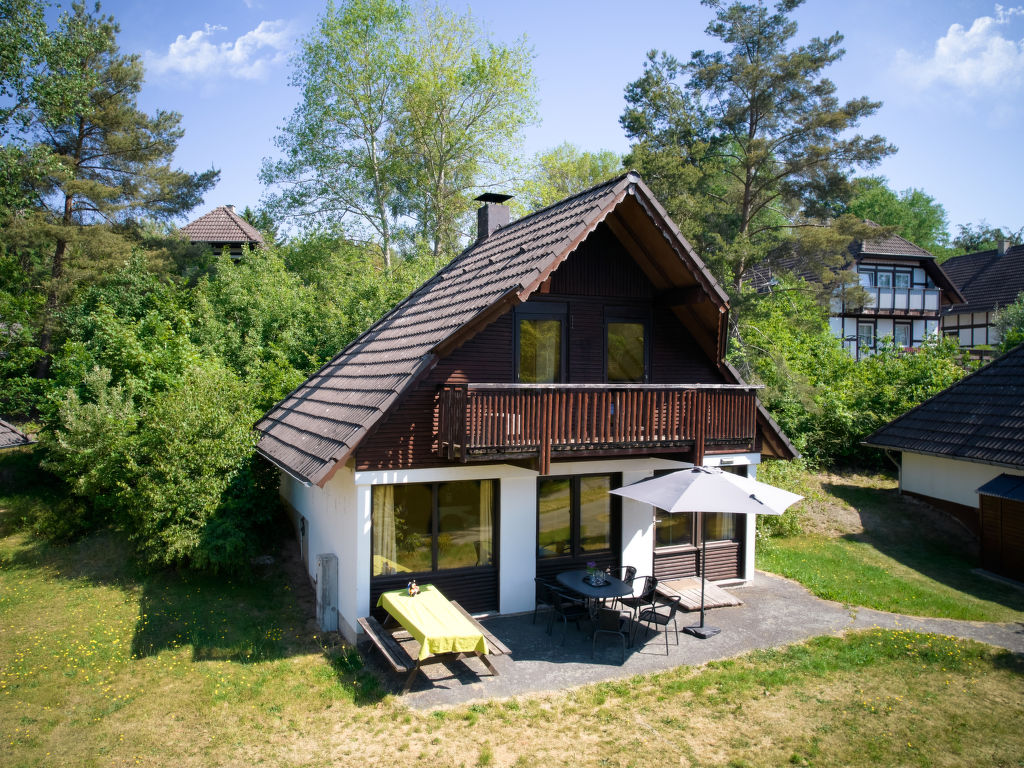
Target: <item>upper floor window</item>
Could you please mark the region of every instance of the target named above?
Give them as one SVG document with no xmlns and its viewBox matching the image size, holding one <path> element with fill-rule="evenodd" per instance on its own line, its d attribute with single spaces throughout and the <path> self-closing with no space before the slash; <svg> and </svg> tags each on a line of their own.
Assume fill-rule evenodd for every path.
<svg viewBox="0 0 1024 768">
<path fill-rule="evenodd" d="M 642 383 L 649 380 L 649 338 L 647 318 L 637 313 L 629 312 L 624 316 L 617 313 L 606 316 L 606 380 L 610 383 Z"/>
<path fill-rule="evenodd" d="M 516 311 L 516 348 L 517 380 L 522 383 L 557 383 L 565 380 L 565 360 L 566 308 L 565 304 L 551 303 L 545 304 L 520 306 Z"/>
</svg>

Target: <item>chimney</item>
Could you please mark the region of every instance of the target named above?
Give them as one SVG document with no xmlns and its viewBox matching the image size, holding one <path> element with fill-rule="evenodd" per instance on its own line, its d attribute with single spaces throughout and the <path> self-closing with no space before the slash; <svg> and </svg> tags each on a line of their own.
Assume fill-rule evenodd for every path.
<svg viewBox="0 0 1024 768">
<path fill-rule="evenodd" d="M 509 224 L 510 220 L 510 209 L 504 203 L 513 196 L 494 193 L 485 193 L 474 199 L 483 204 L 478 210 L 477 238 L 476 243 L 481 242 L 498 229 Z"/>
<path fill-rule="evenodd" d="M 231 212 L 234 213 L 235 211 L 235 207 L 233 204 L 229 204 L 224 206 L 226 208 Z"/>
<path fill-rule="evenodd" d="M 1008 240 L 1004 238 L 1000 238 L 997 242 L 997 257 L 1001 257 L 1004 256 L 1007 250 L 1011 246 Z"/>
</svg>

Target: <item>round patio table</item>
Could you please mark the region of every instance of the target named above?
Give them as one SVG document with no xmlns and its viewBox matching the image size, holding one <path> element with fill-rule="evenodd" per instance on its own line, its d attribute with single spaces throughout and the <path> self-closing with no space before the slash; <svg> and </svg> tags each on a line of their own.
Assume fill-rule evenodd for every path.
<svg viewBox="0 0 1024 768">
<path fill-rule="evenodd" d="M 588 570 L 574 570 L 557 574 L 556 580 L 564 587 L 591 600 L 598 600 L 628 596 L 633 594 L 633 586 L 615 577 L 604 574 L 607 583 L 601 586 L 594 586 L 587 580 Z"/>
</svg>

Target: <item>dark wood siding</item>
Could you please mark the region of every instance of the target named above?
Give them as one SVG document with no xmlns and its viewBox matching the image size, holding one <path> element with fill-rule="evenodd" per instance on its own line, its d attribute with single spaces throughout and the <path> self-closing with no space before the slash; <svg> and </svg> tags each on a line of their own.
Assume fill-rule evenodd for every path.
<svg viewBox="0 0 1024 768">
<path fill-rule="evenodd" d="M 995 573 L 1017 580 L 1024 580 L 1024 502 L 1010 500 L 981 494 L 979 499 L 981 530 L 981 554 L 983 567 Z"/>
<path fill-rule="evenodd" d="M 625 307 L 648 312 L 651 319 L 651 379 L 654 384 L 722 383 L 726 380 L 696 343 L 683 323 L 670 310 L 653 308 L 653 288 L 647 277 L 604 224 L 555 271 L 528 304 L 557 301 L 568 305 L 567 383 L 604 383 L 604 325 L 606 313 Z M 471 383 L 509 383 L 514 381 L 515 316 L 509 311 L 438 363 L 435 369 L 399 402 L 358 447 L 355 456 L 357 470 L 416 468 L 451 465 L 433 453 L 437 444 L 436 403 L 438 388 L 446 384 Z"/>
<path fill-rule="evenodd" d="M 498 587 L 498 567 L 477 567 L 433 572 L 429 574 L 401 574 L 371 578 L 370 595 L 371 612 L 383 619 L 383 609 L 377 608 L 378 598 L 383 592 L 406 587 L 410 578 L 415 576 L 419 585 L 431 584 L 438 588 L 448 599 L 458 601 L 468 612 L 475 613 L 499 610 Z"/>
<path fill-rule="evenodd" d="M 698 576 L 701 551 L 698 547 L 654 551 L 654 575 L 660 580 L 667 580 Z M 740 578 L 742 574 L 743 543 L 739 541 L 726 541 L 707 544 L 707 578 L 711 581 Z"/>
</svg>

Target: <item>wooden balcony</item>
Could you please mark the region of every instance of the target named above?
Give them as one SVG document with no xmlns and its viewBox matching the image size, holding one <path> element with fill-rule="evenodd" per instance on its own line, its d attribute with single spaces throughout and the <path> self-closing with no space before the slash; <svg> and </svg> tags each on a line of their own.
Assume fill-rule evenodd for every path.
<svg viewBox="0 0 1024 768">
<path fill-rule="evenodd" d="M 708 449 L 754 451 L 756 439 L 756 387 L 738 385 L 498 384 L 447 385 L 439 390 L 436 413 L 438 433 L 437 454 L 451 461 L 496 461 L 537 457 L 540 474 L 548 474 L 552 457 L 560 458 L 659 452 L 691 452 L 697 464 Z"/>
</svg>

